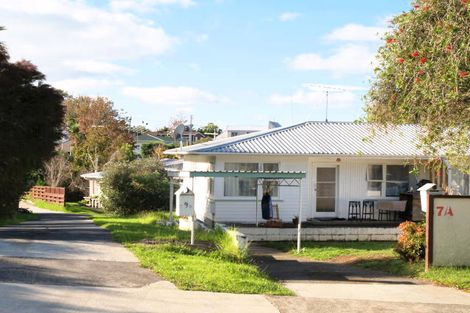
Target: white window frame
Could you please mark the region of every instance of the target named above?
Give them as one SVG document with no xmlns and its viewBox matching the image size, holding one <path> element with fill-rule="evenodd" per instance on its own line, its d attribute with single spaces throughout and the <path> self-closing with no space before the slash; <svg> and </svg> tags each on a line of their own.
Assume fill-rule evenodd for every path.
<svg viewBox="0 0 470 313">
<path fill-rule="evenodd" d="M 244 196 L 238 195 L 234 196 L 228 195 L 225 194 L 225 178 L 229 178 L 227 177 L 226 176 L 223 180 L 223 198 L 228 200 L 231 199 L 238 200 L 242 200 L 255 199 L 257 195 L 251 196 Z M 238 164 L 246 163 L 258 164 L 258 170 L 263 172 L 264 168 L 264 164 L 277 164 L 278 166 L 278 170 L 280 170 L 281 163 L 279 162 L 244 162 L 238 161 L 240 162 L 224 162 L 224 170 L 227 163 L 240 163 Z M 271 196 L 273 197 L 271 198 L 276 200 L 280 199 L 281 191 L 281 190 L 280 186 L 277 186 L 278 190 L 278 194 L 275 196 Z M 261 185 L 262 186 L 258 186 L 258 197 L 262 196 L 263 190 L 263 186 Z"/>
<path fill-rule="evenodd" d="M 409 184 L 410 178 L 409 180 L 409 176 L 407 181 L 389 180 L 387 180 L 387 166 L 402 166 L 404 167 L 408 165 L 398 164 L 388 164 L 370 163 L 372 164 L 367 164 L 366 174 L 367 188 L 367 196 L 370 197 L 375 197 L 373 196 L 369 196 L 368 193 L 369 193 L 368 184 L 371 182 L 380 182 L 381 184 L 381 196 L 377 198 L 398 198 L 399 196 L 400 195 L 392 196 L 388 196 L 386 195 L 387 189 L 387 183 L 401 183 L 406 182 Z M 369 167 L 374 165 L 377 166 L 381 166 L 382 168 L 382 180 L 373 179 L 369 179 Z"/>
<path fill-rule="evenodd" d="M 276 170 L 279 171 L 280 165 L 280 163 L 278 162 L 262 162 L 264 163 L 259 163 L 259 169 L 260 167 L 262 171 L 266 170 L 264 168 L 266 164 L 276 164 L 278 169 Z M 276 185 L 275 184 L 275 188 L 277 188 L 277 195 L 271 195 L 273 199 L 279 199 L 280 197 L 280 186 Z M 274 179 L 272 180 L 264 180 L 263 184 L 261 187 L 261 191 L 263 194 L 264 190 L 264 182 L 276 182 L 278 181 Z"/>
</svg>

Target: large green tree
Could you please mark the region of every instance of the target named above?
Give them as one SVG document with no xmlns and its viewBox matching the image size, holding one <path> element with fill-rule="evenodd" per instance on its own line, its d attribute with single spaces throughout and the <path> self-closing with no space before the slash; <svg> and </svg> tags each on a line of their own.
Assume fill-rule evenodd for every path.
<svg viewBox="0 0 470 313">
<path fill-rule="evenodd" d="M 210 122 L 208 124 L 198 129 L 199 132 L 205 135 L 211 136 L 213 138 L 222 132 L 222 129 L 218 128 L 220 127 L 214 123 Z"/>
<path fill-rule="evenodd" d="M 367 98 L 366 112 L 368 121 L 382 125 L 414 123 L 422 126 L 421 144 L 433 156 L 446 155 L 451 164 L 466 172 L 470 172 L 470 26 L 470 0 L 419 0 L 413 3 L 410 10 L 393 18 L 391 31 L 385 36 L 385 42 L 378 52 L 379 65 L 376 71 L 376 77 Z"/>
<path fill-rule="evenodd" d="M 66 118 L 67 130 L 72 142 L 72 157 L 75 171 L 79 172 L 90 171 L 98 171 L 102 169 L 104 164 L 110 161 L 128 159 L 133 157 L 131 155 L 133 147 L 133 135 L 129 128 L 128 119 L 121 116 L 113 107 L 113 103 L 105 97 L 94 97 L 81 96 L 74 98 L 67 98 L 65 102 L 66 106 Z"/>
<path fill-rule="evenodd" d="M 18 201 L 25 191 L 30 187 L 27 180 L 31 172 L 41 167 L 43 162 L 52 156 L 56 142 L 62 137 L 61 127 L 64 112 L 62 104 L 63 98 L 62 93 L 44 82 L 45 76 L 29 61 L 10 62 L 6 47 L 0 43 L 0 186 L 0 216 L 10 216 L 14 215 L 18 206 Z"/>
</svg>

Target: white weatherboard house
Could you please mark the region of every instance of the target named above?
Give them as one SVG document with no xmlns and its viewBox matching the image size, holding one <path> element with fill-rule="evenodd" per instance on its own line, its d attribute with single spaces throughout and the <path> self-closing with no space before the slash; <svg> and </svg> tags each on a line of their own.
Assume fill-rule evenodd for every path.
<svg viewBox="0 0 470 313">
<path fill-rule="evenodd" d="M 348 218 L 348 201 L 370 199 L 397 199 L 400 193 L 415 187 L 418 180 L 431 178 L 429 173 L 421 169 L 418 175 L 410 174 L 411 167 L 414 161 L 427 159 L 425 155 L 416 146 L 419 128 L 412 125 L 405 125 L 386 131 L 373 131 L 369 125 L 349 122 L 307 122 L 296 125 L 268 130 L 166 151 L 170 154 L 179 155 L 184 159 L 183 171 L 297 171 L 307 172 L 302 184 L 302 221 L 311 218 Z M 256 222 L 256 180 L 242 177 L 184 178 L 183 186 L 190 188 L 195 194 L 195 210 L 197 219 L 205 221 L 212 220 L 224 223 L 243 223 L 252 224 Z M 281 220 L 289 221 L 298 214 L 299 202 L 299 188 L 278 187 L 271 183 L 273 204 L 278 204 Z M 263 191 L 270 182 L 266 182 L 258 190 L 258 200 L 262 197 Z"/>
</svg>

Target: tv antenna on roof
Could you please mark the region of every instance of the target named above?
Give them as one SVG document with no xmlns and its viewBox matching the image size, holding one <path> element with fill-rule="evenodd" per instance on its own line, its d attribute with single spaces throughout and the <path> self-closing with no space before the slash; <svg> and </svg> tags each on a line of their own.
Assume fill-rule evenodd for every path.
<svg viewBox="0 0 470 313">
<path fill-rule="evenodd" d="M 331 85 L 322 84 L 306 83 L 308 84 L 303 84 L 304 87 L 310 89 L 308 90 L 314 91 L 325 92 L 326 99 L 325 106 L 325 122 L 328 122 L 328 111 L 329 97 L 329 93 L 337 92 L 335 93 L 344 92 L 348 90 L 335 86 Z"/>
<path fill-rule="evenodd" d="M 184 124 L 178 124 L 174 130 L 173 134 L 175 142 L 179 137 L 180 143 L 180 147 L 182 150 L 183 142 L 183 135 L 185 128 Z"/>
</svg>

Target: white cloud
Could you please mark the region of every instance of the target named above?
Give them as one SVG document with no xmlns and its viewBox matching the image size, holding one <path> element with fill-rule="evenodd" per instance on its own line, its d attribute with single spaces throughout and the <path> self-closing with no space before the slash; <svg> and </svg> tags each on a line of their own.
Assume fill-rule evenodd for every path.
<svg viewBox="0 0 470 313">
<path fill-rule="evenodd" d="M 293 21 L 294 20 L 298 18 L 302 14 L 295 12 L 284 12 L 279 16 L 279 20 L 283 22 Z"/>
<path fill-rule="evenodd" d="M 304 88 L 313 91 L 323 91 L 330 90 L 334 92 L 339 91 L 365 91 L 369 89 L 365 87 L 346 85 L 336 85 L 317 83 L 306 83 L 301 86 Z"/>
<path fill-rule="evenodd" d="M 114 80 L 104 79 L 100 79 L 84 77 L 68 79 L 54 81 L 49 84 L 55 87 L 63 90 L 73 95 L 80 95 L 85 93 L 89 94 L 91 91 L 98 95 L 104 89 L 122 84 L 122 82 Z"/>
<path fill-rule="evenodd" d="M 296 70 L 307 71 L 326 71 L 331 72 L 336 76 L 341 76 L 347 74 L 361 74 L 370 73 L 376 63 L 376 50 L 370 47 L 362 45 L 353 45 L 349 44 L 338 48 L 330 56 L 323 56 L 317 53 L 310 53 L 300 54 L 287 61 L 290 67 Z"/>
<path fill-rule="evenodd" d="M 357 24 L 348 24 L 334 30 L 328 34 L 327 34 L 325 38 L 330 41 L 345 41 L 349 42 L 356 41 L 377 41 L 381 39 L 381 38 L 388 29 L 384 27 L 372 26 L 368 26 Z"/>
<path fill-rule="evenodd" d="M 136 98 L 143 102 L 160 105 L 184 107 L 194 105 L 213 103 L 221 101 L 222 99 L 208 92 L 193 87 L 183 86 L 162 86 L 158 87 L 127 87 L 123 88 L 123 94 L 129 96 Z"/>
<path fill-rule="evenodd" d="M 177 5 L 181 7 L 186 8 L 193 6 L 196 4 L 193 0 L 111 0 L 110 3 L 111 8 L 115 10 L 130 11 L 128 10 L 137 11 L 148 11 L 153 9 L 154 7 L 166 5 Z"/>
<path fill-rule="evenodd" d="M 62 63 L 66 67 L 76 71 L 81 72 L 93 74 L 103 74 L 124 73 L 132 73 L 132 70 L 128 68 L 111 63 L 102 61 L 88 60 L 67 60 Z"/>
<path fill-rule="evenodd" d="M 318 91 L 314 91 L 303 89 L 299 89 L 290 95 L 286 95 L 274 94 L 269 97 L 268 101 L 273 104 L 278 105 L 289 105 L 293 104 L 309 106 L 313 108 L 324 108 L 326 103 L 326 96 L 325 92 Z M 333 92 L 329 93 L 328 100 L 329 108 L 344 108 L 349 107 L 360 102 L 360 97 L 354 93 L 350 91 L 346 91 L 344 92 Z"/>
<path fill-rule="evenodd" d="M 7 31 L 2 32 L 2 41 L 5 42 L 13 59 L 27 58 L 39 66 L 40 70 L 57 79 L 63 79 L 72 74 L 63 68 L 66 63 L 73 71 L 77 70 L 77 64 L 86 63 L 96 65 L 96 69 L 88 68 L 88 72 L 115 72 L 124 69 L 115 62 L 149 56 L 161 55 L 171 49 L 179 40 L 167 34 L 163 28 L 153 26 L 151 22 L 140 18 L 133 14 L 111 11 L 106 8 L 95 7 L 84 1 L 60 0 L 37 1 L 33 0 L 16 0 L 14 1 L 0 1 L 0 21 L 7 27 Z"/>
</svg>

